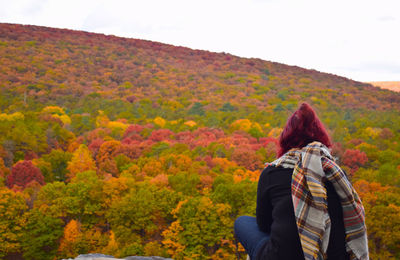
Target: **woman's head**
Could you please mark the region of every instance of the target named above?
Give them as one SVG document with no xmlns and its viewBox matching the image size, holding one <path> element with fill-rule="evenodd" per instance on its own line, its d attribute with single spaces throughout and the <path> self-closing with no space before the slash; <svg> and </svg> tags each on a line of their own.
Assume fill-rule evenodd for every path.
<svg viewBox="0 0 400 260">
<path fill-rule="evenodd" d="M 293 148 L 301 148 L 305 146 L 309 143 L 314 141 L 318 141 L 327 146 L 327 147 L 331 147 L 332 145 L 330 138 L 325 128 L 310 105 L 306 103 L 302 103 L 298 109 L 290 116 L 281 134 L 279 139 L 280 149 L 279 148 L 278 156 L 282 155 L 288 151 Z"/>
</svg>

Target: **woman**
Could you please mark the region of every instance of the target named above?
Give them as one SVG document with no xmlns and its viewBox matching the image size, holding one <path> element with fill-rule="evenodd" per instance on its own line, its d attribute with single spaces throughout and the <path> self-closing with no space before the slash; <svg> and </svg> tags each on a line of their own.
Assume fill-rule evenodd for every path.
<svg viewBox="0 0 400 260">
<path fill-rule="evenodd" d="M 307 103 L 303 103 L 290 117 L 279 139 L 280 149 L 278 154 L 279 158 L 270 164 L 263 170 L 258 183 L 256 217 L 242 216 L 235 221 L 235 234 L 237 238 L 245 248 L 251 259 L 281 259 L 285 260 L 308 259 L 369 259 L 364 213 L 364 209 L 358 196 L 345 174 L 335 162 L 328 150 L 332 145 L 329 135 L 313 110 Z"/>
</svg>

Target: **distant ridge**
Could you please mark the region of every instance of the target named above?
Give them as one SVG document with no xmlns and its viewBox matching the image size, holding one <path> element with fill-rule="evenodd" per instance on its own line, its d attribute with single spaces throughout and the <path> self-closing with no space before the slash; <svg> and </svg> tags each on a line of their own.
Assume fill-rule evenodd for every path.
<svg viewBox="0 0 400 260">
<path fill-rule="evenodd" d="M 384 110 L 389 109 L 400 109 L 400 94 L 386 91 L 366 83 L 359 82 L 340 76 L 254 58 L 243 58 L 225 53 L 218 53 L 181 47 L 145 40 L 126 38 L 66 29 L 60 29 L 37 26 L 0 23 L 0 60 L 2 67 L 0 74 L 0 85 L 3 85 L 2 91 L 13 97 L 19 98 L 21 94 L 25 95 L 26 100 L 37 101 L 44 105 L 54 104 L 74 109 L 82 105 L 77 102 L 89 95 L 94 94 L 110 100 L 120 100 L 131 103 L 146 99 L 154 103 L 161 98 L 168 100 L 180 99 L 180 103 L 188 107 L 197 102 L 207 102 L 206 111 L 217 111 L 227 100 L 236 107 L 256 107 L 258 111 L 270 111 L 281 108 L 282 104 L 289 110 L 294 106 L 287 103 L 302 100 L 313 104 L 348 109 L 363 108 Z M 6 101 L 10 104 L 14 101 Z"/>
<path fill-rule="evenodd" d="M 400 92 L 400 81 L 378 81 L 374 82 L 368 82 L 371 84 L 377 87 L 379 87 L 383 89 L 386 89 L 397 92 Z"/>
</svg>

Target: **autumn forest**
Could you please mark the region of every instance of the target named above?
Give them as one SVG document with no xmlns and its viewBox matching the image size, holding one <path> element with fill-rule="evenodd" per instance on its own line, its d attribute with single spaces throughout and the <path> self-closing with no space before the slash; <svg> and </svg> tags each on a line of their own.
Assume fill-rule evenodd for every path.
<svg viewBox="0 0 400 260">
<path fill-rule="evenodd" d="M 174 259 L 245 259 L 243 248 L 237 247 L 233 234 L 233 222 L 240 215 L 255 215 L 257 181 L 264 164 L 276 158 L 279 135 L 288 117 L 297 107 L 299 102 L 308 102 L 317 112 L 333 139 L 332 153 L 351 179 L 365 206 L 371 259 L 400 259 L 400 94 L 335 75 L 257 59 L 242 58 L 225 53 L 214 53 L 148 41 L 61 29 L 0 23 L 0 259 L 62 259 L 93 252 L 122 257 L 134 255 L 170 257 Z"/>
</svg>

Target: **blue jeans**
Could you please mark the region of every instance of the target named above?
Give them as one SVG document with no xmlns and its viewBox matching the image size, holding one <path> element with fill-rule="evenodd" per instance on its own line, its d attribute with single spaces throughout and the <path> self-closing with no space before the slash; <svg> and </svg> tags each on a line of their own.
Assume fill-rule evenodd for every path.
<svg viewBox="0 0 400 260">
<path fill-rule="evenodd" d="M 237 239 L 243 246 L 246 250 L 251 260 L 256 259 L 257 254 L 261 247 L 270 239 L 270 235 L 266 233 L 261 231 L 258 226 L 255 217 L 245 216 L 240 216 L 235 220 L 234 227 L 235 235 Z"/>
</svg>

